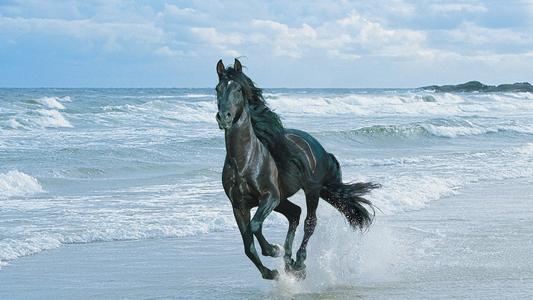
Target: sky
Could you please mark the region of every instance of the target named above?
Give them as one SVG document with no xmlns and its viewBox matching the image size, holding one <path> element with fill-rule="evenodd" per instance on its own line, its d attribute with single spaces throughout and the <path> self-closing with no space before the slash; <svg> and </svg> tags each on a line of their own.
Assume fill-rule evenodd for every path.
<svg viewBox="0 0 533 300">
<path fill-rule="evenodd" d="M 489 84 L 533 81 L 533 0 L 485 1 L 402 1 L 262 1 L 254 0 L 232 1 L 166 1 L 100 0 L 88 1 L 0 0 L 0 87 L 213 87 L 217 81 L 215 66 L 220 58 L 228 65 L 238 56 L 245 67 L 244 71 L 261 87 L 344 87 L 351 88 L 414 87 L 435 84 L 452 84 L 475 79 Z"/>
</svg>

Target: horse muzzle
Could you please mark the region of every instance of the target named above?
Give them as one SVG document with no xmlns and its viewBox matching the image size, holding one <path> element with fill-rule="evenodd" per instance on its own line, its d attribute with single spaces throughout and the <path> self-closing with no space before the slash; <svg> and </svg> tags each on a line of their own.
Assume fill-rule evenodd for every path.
<svg viewBox="0 0 533 300">
<path fill-rule="evenodd" d="M 216 115 L 216 119 L 219 127 L 221 130 L 225 130 L 230 128 L 232 124 L 232 120 L 233 121 L 231 113 L 229 113 L 229 112 L 222 116 L 220 112 L 219 111 Z"/>
</svg>

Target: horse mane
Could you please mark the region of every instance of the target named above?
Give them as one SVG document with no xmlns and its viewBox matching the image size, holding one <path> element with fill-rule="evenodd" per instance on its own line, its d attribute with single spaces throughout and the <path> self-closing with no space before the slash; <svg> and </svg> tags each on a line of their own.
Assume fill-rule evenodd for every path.
<svg viewBox="0 0 533 300">
<path fill-rule="evenodd" d="M 262 94 L 262 89 L 255 86 L 254 82 L 247 76 L 243 72 L 239 72 L 230 66 L 225 71 L 226 80 L 232 80 L 238 82 L 242 88 L 244 97 L 248 102 L 252 126 L 256 136 L 269 151 L 273 157 L 279 168 L 287 167 L 288 161 L 294 161 L 298 165 L 300 164 L 289 149 L 287 138 L 285 136 L 285 129 L 279 116 L 273 110 L 269 108 Z"/>
</svg>

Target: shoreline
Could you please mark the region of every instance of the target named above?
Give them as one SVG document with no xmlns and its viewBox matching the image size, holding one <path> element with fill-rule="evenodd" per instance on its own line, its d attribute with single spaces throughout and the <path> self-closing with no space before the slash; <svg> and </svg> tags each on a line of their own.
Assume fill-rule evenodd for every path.
<svg viewBox="0 0 533 300">
<path fill-rule="evenodd" d="M 123 241 L 68 245 L 11 261 L 0 269 L 0 299 L 84 298 L 113 299 L 120 298 L 147 299 L 172 298 L 203 299 L 213 297 L 227 299 L 302 298 L 355 298 L 390 299 L 460 298 L 515 299 L 531 297 L 533 286 L 533 263 L 529 257 L 533 244 L 533 224 L 529 222 L 533 207 L 530 197 L 533 193 L 530 178 L 471 184 L 457 194 L 434 201 L 426 208 L 390 216 L 378 215 L 376 223 L 366 235 L 353 234 L 344 222 L 338 221 L 334 212 L 323 204 L 320 208 L 317 231 L 310 241 L 308 259 L 308 278 L 300 283 L 284 277 L 280 282 L 265 281 L 244 254 L 239 232 L 216 232 L 205 235 L 177 238 Z M 272 226 L 265 229 L 265 234 L 272 242 L 283 243 L 286 227 Z M 281 266 L 281 259 L 262 258 L 266 266 Z M 300 241 L 297 234 L 295 245 Z"/>
</svg>

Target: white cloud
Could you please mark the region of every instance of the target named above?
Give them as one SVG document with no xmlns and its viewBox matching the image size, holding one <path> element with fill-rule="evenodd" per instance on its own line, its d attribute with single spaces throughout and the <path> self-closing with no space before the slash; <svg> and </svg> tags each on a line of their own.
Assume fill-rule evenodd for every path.
<svg viewBox="0 0 533 300">
<path fill-rule="evenodd" d="M 311 49 L 321 49 L 331 56 L 342 59 L 353 60 L 366 55 L 377 56 L 416 56 L 423 53 L 425 37 L 423 33 L 418 31 L 402 29 L 386 29 L 381 24 L 369 20 L 363 17 L 356 11 L 352 11 L 348 16 L 329 22 L 325 22 L 317 26 L 313 27 L 305 23 L 298 27 L 290 27 L 284 24 L 270 20 L 252 20 L 251 25 L 257 30 L 249 42 L 270 46 L 275 55 L 296 58 L 300 58 Z"/>
<path fill-rule="evenodd" d="M 463 12 L 476 13 L 482 13 L 487 12 L 487 8 L 483 5 L 479 3 L 435 3 L 430 5 L 430 9 L 434 12 L 447 14 L 448 13 L 459 13 Z"/>
<path fill-rule="evenodd" d="M 339 66 L 366 67 L 373 71 L 379 65 L 385 70 L 390 66 L 408 68 L 459 65 L 468 73 L 466 66 L 503 63 L 515 64 L 522 70 L 523 61 L 531 67 L 531 50 L 533 46 L 533 18 L 525 18 L 533 15 L 533 0 L 522 0 L 507 6 L 499 2 L 474 0 L 418 1 L 393 0 L 383 1 L 317 1 L 310 5 L 304 2 L 275 0 L 267 2 L 256 0 L 228 2 L 222 0 L 181 2 L 144 2 L 133 0 L 61 1 L 14 0 L 0 4 L 0 43 L 16 57 L 17 48 L 29 43 L 36 49 L 35 56 L 39 56 L 39 48 L 63 47 L 54 51 L 43 51 L 44 55 L 56 55 L 57 62 L 65 57 L 87 59 L 92 54 L 97 55 L 102 64 L 131 63 L 142 65 L 144 60 L 125 59 L 117 63 L 117 53 L 126 58 L 150 58 L 152 62 L 168 66 L 170 62 L 183 64 L 186 58 L 198 66 L 223 55 L 236 57 L 244 55 L 264 69 L 264 63 L 307 67 L 311 59 L 318 66 L 340 62 Z M 62 46 L 71 40 L 72 48 Z"/>
<path fill-rule="evenodd" d="M 482 27 L 475 24 L 467 22 L 454 29 L 446 31 L 447 35 L 454 41 L 469 44 L 483 45 L 492 44 L 514 45 L 523 44 L 531 44 L 533 47 L 533 35 L 526 33 L 513 30 L 506 28 L 492 28 Z"/>
<path fill-rule="evenodd" d="M 163 46 L 163 47 L 158 48 L 153 52 L 156 54 L 161 56 L 172 57 L 170 58 L 182 57 L 187 56 L 187 53 L 181 50 L 179 50 L 171 49 L 171 48 L 167 46 Z"/>
<path fill-rule="evenodd" d="M 264 30 L 254 36 L 254 41 L 272 47 L 275 56 L 285 56 L 293 58 L 300 58 L 305 50 L 305 46 L 311 45 L 313 40 L 317 40 L 317 33 L 312 27 L 304 23 L 299 27 L 292 28 L 285 24 L 269 20 L 252 20 L 251 26 L 260 30 Z"/>
<path fill-rule="evenodd" d="M 91 41 L 102 40 L 106 45 L 117 44 L 124 42 L 134 42 L 141 45 L 152 44 L 163 44 L 165 39 L 165 34 L 163 30 L 148 23 L 118 23 L 96 22 L 90 19 L 78 20 L 52 19 L 9 17 L 0 17 L 0 28 L 2 28 L 1 34 L 9 36 L 20 36 L 24 34 L 31 34 L 55 36 L 64 36 L 69 37 L 83 41 Z M 117 46 L 109 48 L 116 48 Z"/>
<path fill-rule="evenodd" d="M 197 35 L 201 39 L 213 44 L 228 45 L 240 45 L 243 41 L 243 37 L 238 34 L 224 34 L 219 32 L 213 27 L 192 27 L 191 32 Z"/>
<path fill-rule="evenodd" d="M 196 35 L 197 38 L 206 42 L 210 45 L 216 48 L 220 51 L 226 55 L 235 57 L 240 56 L 240 53 L 232 47 L 243 43 L 244 39 L 240 34 L 230 33 L 232 34 L 226 34 L 219 32 L 215 28 L 211 27 L 194 27 L 190 29 L 192 33 Z"/>
<path fill-rule="evenodd" d="M 197 13 L 198 12 L 194 9 L 190 8 L 180 8 L 175 5 L 171 4 L 165 3 L 163 12 L 161 13 L 177 16 L 189 16 L 189 15 Z"/>
</svg>

